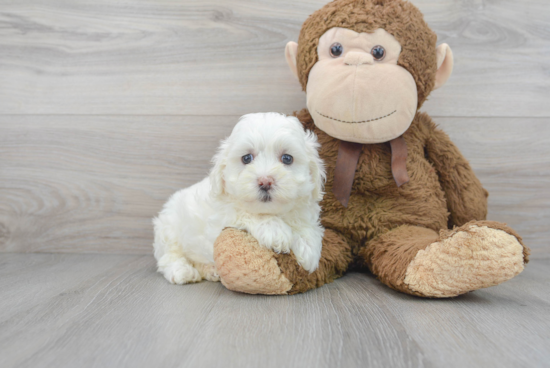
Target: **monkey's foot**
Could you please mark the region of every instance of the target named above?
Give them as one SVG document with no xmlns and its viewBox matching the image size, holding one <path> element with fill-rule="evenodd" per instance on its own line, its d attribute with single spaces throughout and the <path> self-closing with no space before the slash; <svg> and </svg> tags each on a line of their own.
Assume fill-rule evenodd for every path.
<svg viewBox="0 0 550 368">
<path fill-rule="evenodd" d="M 243 231 L 232 228 L 225 228 L 214 243 L 214 258 L 218 274 L 223 285 L 230 290 L 252 294 L 288 294 L 293 285 L 281 271 L 278 264 L 273 251 L 259 245 L 255 238 Z"/>
<path fill-rule="evenodd" d="M 407 268 L 404 282 L 412 291 L 428 297 L 442 298 L 456 296 L 471 291 L 496 285 L 512 278 L 522 272 L 528 260 L 529 250 L 522 244 L 521 239 L 513 230 L 500 223 L 483 221 L 469 223 L 450 231 L 443 231 L 438 241 L 419 251 Z"/>
</svg>

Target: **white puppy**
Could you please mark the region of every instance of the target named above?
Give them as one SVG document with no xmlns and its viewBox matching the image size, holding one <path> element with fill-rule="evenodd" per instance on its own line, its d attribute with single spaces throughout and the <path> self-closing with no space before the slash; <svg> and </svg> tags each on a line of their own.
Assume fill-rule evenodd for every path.
<svg viewBox="0 0 550 368">
<path fill-rule="evenodd" d="M 214 166 L 208 177 L 193 186 L 176 192 L 164 206 L 158 217 L 153 220 L 155 232 L 154 255 L 158 262 L 158 269 L 170 283 L 182 284 L 204 280 L 218 281 L 213 256 L 213 244 L 225 227 L 233 227 L 248 231 L 261 245 L 279 253 L 289 253 L 291 249 L 302 267 L 311 272 L 317 268 L 321 254 L 323 231 L 319 219 L 325 171 L 317 150 L 319 145 L 314 134 L 304 130 L 302 125 L 296 118 L 274 113 L 247 114 L 241 118 L 228 138 L 222 142 L 218 152 L 213 159 Z"/>
</svg>

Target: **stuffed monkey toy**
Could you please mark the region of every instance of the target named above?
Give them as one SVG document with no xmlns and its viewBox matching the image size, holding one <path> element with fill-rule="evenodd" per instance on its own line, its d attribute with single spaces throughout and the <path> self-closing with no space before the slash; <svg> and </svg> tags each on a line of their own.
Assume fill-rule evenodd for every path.
<svg viewBox="0 0 550 368">
<path fill-rule="evenodd" d="M 369 270 L 383 283 L 395 290 L 422 297 L 444 298 L 499 284 L 519 274 L 528 260 L 529 251 L 516 232 L 502 223 L 486 221 L 488 192 L 483 188 L 467 161 L 445 133 L 439 130 L 428 115 L 418 111 L 431 91 L 443 85 L 451 74 L 453 63 L 452 50 L 445 43 L 436 47 L 436 35 L 426 24 L 420 11 L 409 2 L 401 0 L 335 0 L 312 14 L 303 24 L 298 43 L 289 42 L 286 48 L 286 58 L 291 70 L 298 79 L 307 95 L 307 108 L 295 114 L 306 128 L 315 132 L 321 144 L 320 154 L 326 163 L 327 175 L 321 218 L 325 230 L 321 260 L 316 271 L 309 273 L 299 266 L 293 254 L 278 254 L 259 246 L 255 239 L 245 232 L 231 228 L 225 229 L 216 241 L 214 252 L 216 266 L 222 282 L 228 289 L 248 293 L 275 294 L 291 294 L 303 292 L 333 281 L 350 269 Z"/>
</svg>

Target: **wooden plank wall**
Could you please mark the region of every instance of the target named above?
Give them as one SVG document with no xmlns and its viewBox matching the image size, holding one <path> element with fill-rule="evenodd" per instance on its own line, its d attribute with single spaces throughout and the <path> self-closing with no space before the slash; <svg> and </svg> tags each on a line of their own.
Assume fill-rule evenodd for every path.
<svg viewBox="0 0 550 368">
<path fill-rule="evenodd" d="M 303 20 L 327 0 L 294 1 L 194 0 L 134 0 L 126 3 L 103 0 L 0 0 L 0 252 L 65 252 L 150 253 L 152 238 L 151 220 L 171 193 L 202 178 L 208 171 L 210 159 L 220 139 L 228 134 L 239 115 L 251 112 L 274 111 L 288 113 L 305 107 L 305 96 L 285 64 L 283 53 L 286 41 L 296 40 Z M 550 144 L 550 7 L 547 0 L 440 0 L 414 0 L 439 38 L 453 48 L 455 59 L 454 74 L 443 88 L 434 92 L 423 108 L 445 129 L 468 158 L 490 194 L 490 219 L 506 222 L 518 230 L 533 249 L 534 257 L 549 257 L 550 248 Z"/>
</svg>

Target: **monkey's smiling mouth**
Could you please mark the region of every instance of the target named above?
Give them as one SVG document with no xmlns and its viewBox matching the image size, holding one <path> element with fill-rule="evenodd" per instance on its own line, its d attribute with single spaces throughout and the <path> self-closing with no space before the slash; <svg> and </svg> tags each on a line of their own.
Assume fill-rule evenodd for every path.
<svg viewBox="0 0 550 368">
<path fill-rule="evenodd" d="M 398 110 L 395 110 L 392 112 L 388 114 L 377 118 L 361 121 L 346 121 L 334 118 L 331 117 L 323 114 L 316 110 L 317 113 L 322 116 L 329 119 L 344 123 L 351 124 L 356 124 L 365 123 L 373 121 L 380 120 L 384 118 L 388 117 L 396 112 Z"/>
</svg>

